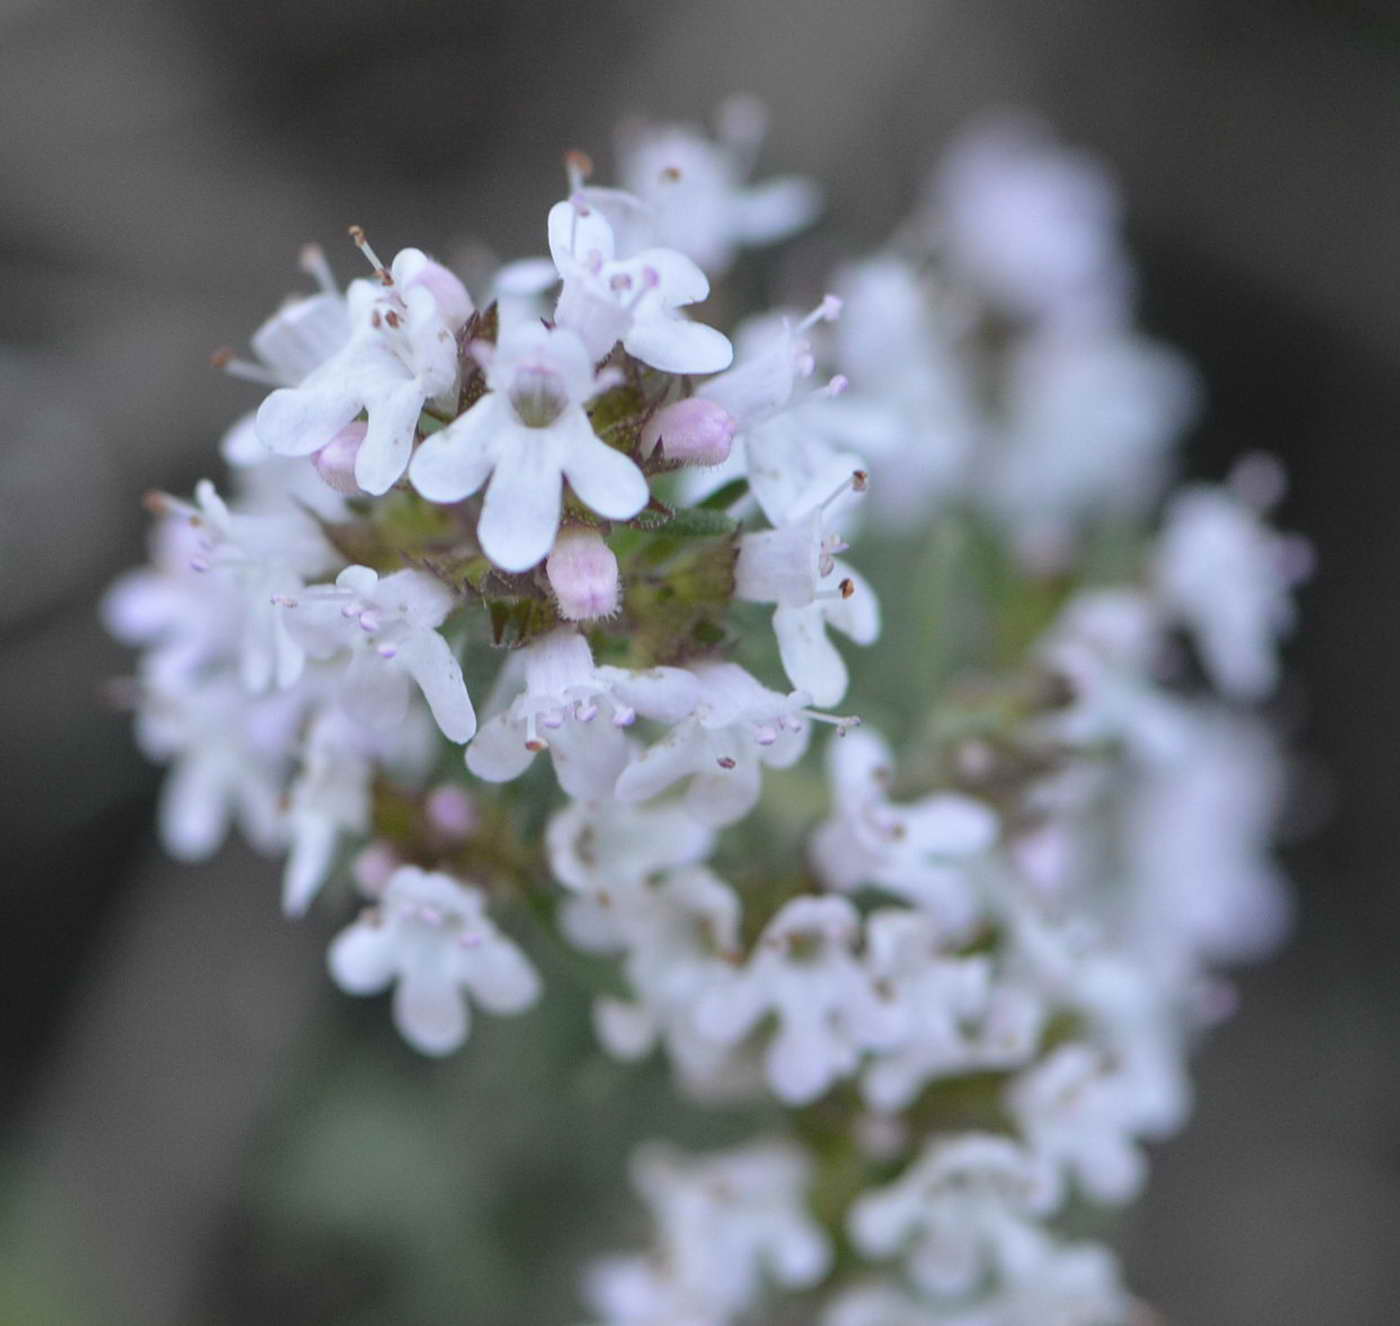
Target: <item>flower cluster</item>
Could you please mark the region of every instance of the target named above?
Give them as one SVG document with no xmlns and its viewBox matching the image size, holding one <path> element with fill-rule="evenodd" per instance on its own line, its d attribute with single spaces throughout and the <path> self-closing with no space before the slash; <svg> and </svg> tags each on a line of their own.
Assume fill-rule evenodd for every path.
<svg viewBox="0 0 1400 1326">
<path fill-rule="evenodd" d="M 614 964 L 592 1005 L 599 1044 L 620 1061 L 664 1054 L 681 1090 L 720 1109 L 771 1099 L 787 1110 L 791 1135 L 692 1160 L 655 1144 L 637 1153 L 633 1179 L 657 1226 L 651 1252 L 599 1262 L 586 1282 L 591 1310 L 612 1326 L 713 1326 L 750 1319 L 774 1293 L 801 1292 L 825 1326 L 1121 1324 L 1135 1311 L 1109 1250 L 1060 1231 L 1069 1203 L 1123 1204 L 1143 1185 L 1146 1143 L 1180 1126 L 1189 1110 L 1186 1052 L 1231 1000 L 1218 965 L 1267 952 L 1289 920 L 1268 845 L 1283 788 L 1278 747 L 1248 705 L 1270 694 L 1309 549 L 1266 524 L 1283 478 L 1269 458 L 1247 456 L 1224 484 L 1167 492 L 1172 447 L 1198 405 L 1195 377 L 1178 355 L 1136 331 L 1115 191 L 1101 167 L 1018 120 L 976 127 L 954 145 L 917 214 L 884 251 L 847 267 L 809 313 L 764 312 L 724 335 L 702 307 L 741 246 L 778 240 L 813 220 L 819 195 L 805 180 L 747 184 L 764 122 L 742 98 L 723 107 L 717 140 L 688 127 L 633 127 L 621 142 L 621 190 L 596 186 L 581 153 L 567 158 L 567 193 L 540 228 L 550 256 L 512 262 L 474 299 L 451 270 L 411 247 L 386 264 L 352 227 L 371 272 L 341 290 L 317 249 L 302 257 L 319 290 L 290 300 L 252 336 L 253 359 L 219 362 L 272 390 L 224 439 L 230 483 L 200 482 L 190 502 L 155 493 L 151 565 L 116 582 L 104 603 L 110 630 L 142 651 L 133 692 L 141 746 L 169 768 L 159 807 L 164 844 L 186 860 L 210 855 L 235 821 L 256 847 L 285 854 L 283 908 L 301 916 L 329 881 L 349 875 L 365 904 L 329 947 L 330 976 L 352 995 L 392 990 L 393 1024 L 423 1054 L 449 1054 L 468 1040 L 471 1008 L 515 1016 L 542 996 L 528 929 L 546 914 L 569 944 Z M 882 721 L 833 714 L 853 691 Z"/>
</svg>

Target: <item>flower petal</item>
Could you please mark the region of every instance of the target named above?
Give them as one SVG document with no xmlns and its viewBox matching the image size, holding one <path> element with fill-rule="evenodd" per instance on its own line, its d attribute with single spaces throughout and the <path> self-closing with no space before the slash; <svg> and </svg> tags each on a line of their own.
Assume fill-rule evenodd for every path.
<svg viewBox="0 0 1400 1326">
<path fill-rule="evenodd" d="M 563 472 L 579 499 L 594 511 L 611 519 L 628 519 L 646 506 L 650 496 L 647 481 L 633 461 L 619 451 L 609 446 L 595 435 L 582 408 L 568 411 L 569 424 L 562 417 L 553 427 L 556 432 L 568 427 L 567 450 L 562 451 L 564 458 Z"/>
<path fill-rule="evenodd" d="M 265 446 L 278 454 L 295 456 L 309 454 L 325 445 L 361 412 L 362 398 L 342 374 L 336 381 L 273 391 L 261 404 L 256 415 L 256 435 Z"/>
<path fill-rule="evenodd" d="M 374 994 L 387 987 L 393 978 L 396 966 L 396 946 L 393 935 L 386 926 L 362 921 L 348 926 L 333 941 L 328 952 L 328 966 L 333 979 L 340 988 L 348 993 L 359 995 Z"/>
<path fill-rule="evenodd" d="M 490 475 L 496 457 L 492 444 L 503 404 L 495 394 L 488 394 L 445 428 L 427 438 L 413 456 L 408 469 L 410 482 L 421 495 L 431 501 L 444 503 L 458 501 L 477 491 Z"/>
<path fill-rule="evenodd" d="M 487 940 L 480 947 L 463 950 L 459 966 L 461 979 L 482 1007 L 495 1014 L 508 1014 L 523 1011 L 538 999 L 541 988 L 540 978 L 534 967 L 516 945 L 507 939 L 498 936 Z"/>
<path fill-rule="evenodd" d="M 638 359 L 665 372 L 698 374 L 718 372 L 728 367 L 733 359 L 733 348 L 728 338 L 718 331 L 703 324 L 689 321 L 680 316 L 658 311 L 655 316 L 638 318 L 622 339 L 624 348 Z"/>
<path fill-rule="evenodd" d="M 465 761 L 467 768 L 478 777 L 491 782 L 507 782 L 519 776 L 530 766 L 535 753 L 526 747 L 523 726 L 503 714 L 482 724 L 466 750 Z"/>
<path fill-rule="evenodd" d="M 693 721 L 686 721 L 674 729 L 661 741 L 648 748 L 641 757 L 627 766 L 618 777 L 614 792 L 617 799 L 626 802 L 644 801 L 656 795 L 680 779 L 694 773 L 702 767 L 707 756 L 704 736 Z"/>
<path fill-rule="evenodd" d="M 802 607 L 779 606 L 774 613 L 773 626 L 783 666 L 793 686 L 809 692 L 815 704 L 824 707 L 837 704 L 844 697 L 848 684 L 848 670 L 839 652 L 828 637 L 826 629 L 826 602 L 816 601 Z"/>
<path fill-rule="evenodd" d="M 407 1042 L 422 1053 L 437 1056 L 445 1055 L 458 1048 L 465 1042 L 470 1027 L 466 1000 L 452 978 L 440 968 L 433 967 L 420 971 L 411 969 L 401 974 L 394 993 L 393 1014 L 395 1024 Z"/>
<path fill-rule="evenodd" d="M 397 660 L 418 684 L 440 729 L 449 740 L 460 744 L 470 740 L 476 730 L 476 715 L 464 681 L 461 667 L 444 637 L 434 630 L 421 630 L 412 633 L 398 646 Z"/>
<path fill-rule="evenodd" d="M 505 571 L 525 571 L 547 556 L 558 530 L 562 498 L 561 472 L 547 439 L 530 436 L 552 430 L 514 429 L 500 450 L 484 501 L 482 514 L 478 527 L 478 539 L 485 554 Z"/>
<path fill-rule="evenodd" d="M 409 463 L 417 421 L 425 399 L 423 391 L 416 381 L 409 380 L 376 397 L 369 405 L 368 429 L 355 458 L 355 480 L 364 491 L 373 495 L 384 494 L 402 476 Z"/>
</svg>

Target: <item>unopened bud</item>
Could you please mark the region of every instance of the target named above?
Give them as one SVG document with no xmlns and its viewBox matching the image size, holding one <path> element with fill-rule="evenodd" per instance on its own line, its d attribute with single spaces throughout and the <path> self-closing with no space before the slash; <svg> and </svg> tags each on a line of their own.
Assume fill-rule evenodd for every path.
<svg viewBox="0 0 1400 1326">
<path fill-rule="evenodd" d="M 560 531 L 546 563 L 546 573 L 562 616 L 570 621 L 584 621 L 611 615 L 619 606 L 619 575 L 616 557 L 595 529 L 567 528 Z"/>
<path fill-rule="evenodd" d="M 641 436 L 641 448 L 644 455 L 650 455 L 660 443 L 665 459 L 687 464 L 710 466 L 720 464 L 728 458 L 737 428 L 737 421 L 726 409 L 714 402 L 698 397 L 691 397 L 668 406 L 657 412 L 644 427 Z"/>
<path fill-rule="evenodd" d="M 426 818 L 432 829 L 450 842 L 460 842 L 466 840 L 478 827 L 479 815 L 475 802 L 465 788 L 450 783 L 437 786 L 428 796 L 425 806 Z"/>
<path fill-rule="evenodd" d="M 392 875 L 403 863 L 394 848 L 387 841 L 377 840 L 368 845 L 355 856 L 351 866 L 351 872 L 362 893 L 370 897 L 378 897 L 382 895 Z"/>
<path fill-rule="evenodd" d="M 328 443 L 313 454 L 312 458 L 317 472 L 330 488 L 345 496 L 359 495 L 362 491 L 355 480 L 355 465 L 357 454 L 367 432 L 367 424 L 362 421 L 352 421 L 339 431 Z"/>
<path fill-rule="evenodd" d="M 406 281 L 406 287 L 421 285 L 432 293 L 443 316 L 455 330 L 465 325 L 473 311 L 473 304 L 467 289 L 459 278 L 447 268 L 428 257 Z"/>
</svg>

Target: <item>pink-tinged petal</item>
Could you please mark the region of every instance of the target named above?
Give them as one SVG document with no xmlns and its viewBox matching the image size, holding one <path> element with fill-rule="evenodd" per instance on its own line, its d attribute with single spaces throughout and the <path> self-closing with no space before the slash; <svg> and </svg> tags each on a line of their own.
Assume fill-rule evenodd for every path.
<svg viewBox="0 0 1400 1326">
<path fill-rule="evenodd" d="M 328 952 L 328 966 L 333 979 L 340 988 L 349 994 L 366 995 L 377 993 L 387 987 L 395 975 L 397 950 L 393 935 L 387 926 L 362 921 L 347 927 L 333 941 Z"/>
<path fill-rule="evenodd" d="M 476 715 L 458 662 L 446 640 L 435 631 L 423 630 L 412 633 L 399 645 L 396 659 L 416 681 L 440 729 L 449 740 L 461 744 L 471 739 L 476 730 Z"/>
<path fill-rule="evenodd" d="M 559 273 L 552 260 L 545 258 L 527 258 L 506 264 L 497 272 L 494 283 L 495 292 L 499 295 L 519 297 L 528 297 L 543 293 L 559 282 Z"/>
<path fill-rule="evenodd" d="M 444 503 L 459 501 L 477 491 L 490 475 L 496 459 L 492 443 L 500 422 L 501 400 L 494 394 L 489 394 L 445 428 L 427 438 L 413 456 L 408 469 L 410 482 L 421 495 L 430 501 Z"/>
<path fill-rule="evenodd" d="M 270 450 L 279 454 L 295 456 L 310 454 L 329 443 L 335 435 L 359 414 L 362 404 L 360 393 L 338 379 L 335 383 L 280 389 L 272 392 L 258 408 L 255 427 L 258 439 Z"/>
<path fill-rule="evenodd" d="M 702 269 L 690 258 L 674 249 L 662 248 L 649 248 L 634 255 L 625 262 L 625 270 L 640 287 L 640 277 L 647 271 L 655 273 L 659 283 L 658 290 L 659 298 L 669 306 L 686 305 L 703 301 L 710 294 L 710 283 Z"/>
<path fill-rule="evenodd" d="M 686 722 L 651 747 L 622 771 L 616 783 L 614 794 L 618 800 L 626 802 L 644 801 L 658 794 L 678 781 L 702 768 L 707 757 L 707 744 L 692 722 Z"/>
<path fill-rule="evenodd" d="M 844 697 L 848 684 L 848 670 L 839 652 L 827 636 L 825 602 L 817 601 L 802 607 L 779 607 L 773 615 L 773 626 L 783 666 L 794 687 L 808 691 L 816 705 L 826 707 L 837 704 Z"/>
<path fill-rule="evenodd" d="M 282 902 L 284 914 L 294 917 L 303 915 L 319 890 L 331 867 L 339 835 L 339 826 L 329 817 L 317 815 L 301 816 L 294 832 L 283 878 Z"/>
<path fill-rule="evenodd" d="M 759 245 L 777 241 L 810 224 L 822 210 L 822 192 L 812 181 L 798 177 L 779 177 L 749 188 L 736 198 L 736 229 L 743 242 L 750 245 Z"/>
<path fill-rule="evenodd" d="M 563 471 L 574 491 L 582 502 L 597 513 L 611 519 L 628 519 L 647 505 L 650 495 L 647 481 L 633 461 L 595 436 L 583 410 L 574 411 L 565 450 L 560 448 L 564 460 Z M 563 422 L 562 418 L 554 428 L 559 429 Z"/>
<path fill-rule="evenodd" d="M 182 861 L 205 860 L 218 849 L 226 837 L 231 813 L 229 777 L 230 772 L 222 760 L 215 756 L 191 754 L 176 760 L 162 786 L 158 811 L 158 823 L 162 844 L 170 855 Z"/>
<path fill-rule="evenodd" d="M 355 457 L 355 480 L 364 491 L 373 495 L 384 494 L 403 475 L 412 453 L 416 424 L 425 399 L 423 390 L 416 382 L 410 380 L 374 400 L 369 407 L 368 429 Z"/>
<path fill-rule="evenodd" d="M 727 337 L 713 328 L 675 316 L 659 313 L 655 316 L 637 319 L 623 338 L 624 348 L 638 359 L 665 372 L 696 374 L 719 372 L 728 367 L 733 359 L 733 348 Z"/>
<path fill-rule="evenodd" d="M 496 565 L 507 571 L 525 571 L 547 556 L 558 532 L 562 499 L 562 476 L 548 439 L 530 437 L 531 432 L 547 433 L 553 430 L 516 429 L 502 448 L 484 498 L 482 515 L 478 527 L 478 538 L 484 552 Z"/>
<path fill-rule="evenodd" d="M 577 261 L 582 261 L 595 252 L 605 261 L 610 261 L 614 254 L 614 239 L 612 228 L 599 209 L 586 207 L 582 211 L 567 200 L 553 205 L 548 216 L 548 235 L 550 252 L 555 265 L 563 274 Z"/>
<path fill-rule="evenodd" d="M 524 726 L 501 715 L 482 724 L 466 750 L 465 761 L 467 768 L 478 777 L 491 782 L 506 782 L 520 776 L 533 761 L 535 753 L 526 747 Z"/>
<path fill-rule="evenodd" d="M 484 1009 L 497 1014 L 509 1014 L 521 1012 L 537 1001 L 541 991 L 541 983 L 537 971 L 517 946 L 508 940 L 496 937 L 485 940 L 479 947 L 462 949 L 459 965 L 459 977 Z"/>
<path fill-rule="evenodd" d="M 406 1041 L 414 1048 L 427 1055 L 439 1056 L 451 1053 L 465 1042 L 469 1029 L 469 1018 L 466 1000 L 453 979 L 444 971 L 431 967 L 422 971 L 410 969 L 401 973 L 393 998 L 393 1016 L 395 1024 Z"/>
</svg>

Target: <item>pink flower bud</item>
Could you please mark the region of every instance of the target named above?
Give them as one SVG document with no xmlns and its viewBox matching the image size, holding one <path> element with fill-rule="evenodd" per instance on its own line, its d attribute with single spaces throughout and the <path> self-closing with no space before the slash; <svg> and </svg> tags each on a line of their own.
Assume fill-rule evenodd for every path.
<svg viewBox="0 0 1400 1326">
<path fill-rule="evenodd" d="M 454 784 L 441 784 L 428 795 L 425 806 L 426 816 L 429 826 L 449 842 L 461 842 L 468 838 L 480 823 L 476 803 L 466 789 Z"/>
<path fill-rule="evenodd" d="M 370 897 L 378 897 L 383 894 L 390 878 L 403 862 L 390 844 L 381 840 L 372 842 L 357 854 L 351 865 L 351 872 L 362 893 Z"/>
<path fill-rule="evenodd" d="M 726 409 L 714 402 L 698 397 L 691 397 L 663 408 L 650 419 L 642 431 L 641 448 L 644 455 L 650 455 L 659 443 L 665 458 L 687 464 L 710 466 L 720 464 L 728 458 L 737 426 L 736 420 Z"/>
<path fill-rule="evenodd" d="M 355 465 L 357 454 L 367 432 L 367 423 L 353 420 L 337 433 L 328 443 L 313 454 L 312 459 L 318 473 L 330 488 L 345 496 L 359 495 L 362 491 L 355 480 Z"/>
<path fill-rule="evenodd" d="M 431 259 L 426 259 L 408 281 L 407 286 L 421 285 L 432 293 L 444 318 L 457 330 L 465 324 L 474 310 L 469 293 L 459 278 L 445 267 Z"/>
<path fill-rule="evenodd" d="M 619 577 L 617 559 L 597 531 L 581 528 L 566 528 L 560 531 L 546 563 L 546 573 L 557 600 L 561 615 L 569 621 L 583 621 L 610 615 L 618 610 L 619 602 Z"/>
</svg>

